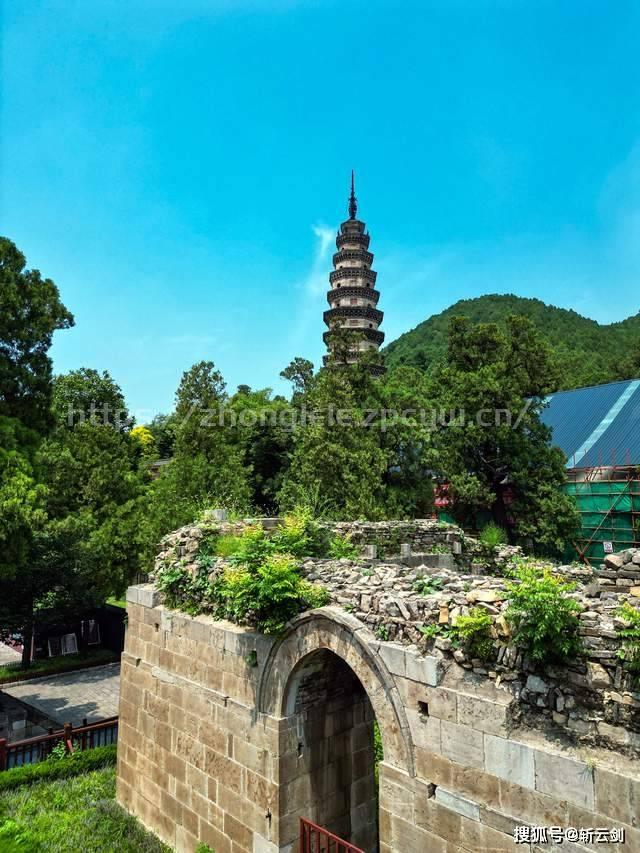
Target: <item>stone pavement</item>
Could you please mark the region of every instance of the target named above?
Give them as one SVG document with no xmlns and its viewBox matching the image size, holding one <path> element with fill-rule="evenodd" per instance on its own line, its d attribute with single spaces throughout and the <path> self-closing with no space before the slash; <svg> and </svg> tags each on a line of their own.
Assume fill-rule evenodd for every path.
<svg viewBox="0 0 640 853">
<path fill-rule="evenodd" d="M 0 642 L 0 665 L 19 662 L 21 661 L 21 654 L 12 647 L 5 643 Z"/>
<path fill-rule="evenodd" d="M 120 663 L 114 663 L 85 670 L 18 683 L 4 688 L 4 692 L 35 708 L 61 725 L 69 721 L 74 726 L 80 725 L 85 717 L 91 722 L 118 715 L 119 688 L 120 684 Z"/>
</svg>

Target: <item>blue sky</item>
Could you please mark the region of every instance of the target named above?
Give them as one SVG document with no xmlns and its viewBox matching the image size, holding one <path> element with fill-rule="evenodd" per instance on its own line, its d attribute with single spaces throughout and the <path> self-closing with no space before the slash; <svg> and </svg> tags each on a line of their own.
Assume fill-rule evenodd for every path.
<svg viewBox="0 0 640 853">
<path fill-rule="evenodd" d="M 535 0 L 349 0 L 4 0 L 3 23 L 0 229 L 24 251 L 30 264 L 55 280 L 78 325 L 56 335 L 53 353 L 56 372 L 87 366 L 111 371 L 140 420 L 170 408 L 181 373 L 198 359 L 214 359 L 233 390 L 239 382 L 285 390 L 277 374 L 296 354 L 321 362 L 325 295 L 335 228 L 345 216 L 349 170 L 356 168 L 361 214 L 370 228 L 388 341 L 458 299 L 495 291 L 535 296 L 607 323 L 640 311 L 640 5 L 632 0 Z"/>
</svg>

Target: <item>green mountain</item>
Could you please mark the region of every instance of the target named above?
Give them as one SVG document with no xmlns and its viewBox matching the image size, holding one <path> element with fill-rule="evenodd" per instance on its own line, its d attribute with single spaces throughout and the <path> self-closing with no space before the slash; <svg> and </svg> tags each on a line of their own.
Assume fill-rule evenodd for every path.
<svg viewBox="0 0 640 853">
<path fill-rule="evenodd" d="M 465 316 L 478 323 L 494 322 L 499 324 L 512 314 L 523 315 L 531 320 L 553 348 L 560 362 L 563 377 L 561 388 L 572 388 L 597 384 L 640 375 L 640 313 L 617 323 L 602 325 L 575 312 L 549 305 L 537 299 L 520 298 L 514 295 L 488 295 L 477 298 L 459 301 L 442 312 L 432 316 L 385 347 L 386 362 L 389 367 L 406 364 L 426 370 L 445 355 L 449 322 L 455 316 Z"/>
</svg>

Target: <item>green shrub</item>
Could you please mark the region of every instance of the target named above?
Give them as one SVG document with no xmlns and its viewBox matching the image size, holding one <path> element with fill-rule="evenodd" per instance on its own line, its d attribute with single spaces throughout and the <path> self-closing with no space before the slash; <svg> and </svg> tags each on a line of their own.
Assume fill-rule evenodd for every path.
<svg viewBox="0 0 640 853">
<path fill-rule="evenodd" d="M 182 610 L 193 615 L 207 610 L 238 623 L 249 624 L 266 633 L 277 633 L 294 616 L 306 609 L 322 606 L 329 601 L 329 594 L 322 588 L 306 581 L 300 576 L 299 561 L 306 555 L 326 551 L 327 537 L 308 511 L 296 511 L 285 518 L 283 526 L 270 534 L 260 525 L 247 527 L 240 536 L 224 536 L 206 539 L 198 553 L 199 569 L 195 577 L 180 564 L 164 566 L 156 577 L 156 586 L 163 594 L 168 607 Z M 212 564 L 220 556 L 225 556 L 229 566 L 222 576 L 211 582 L 208 577 Z"/>
<path fill-rule="evenodd" d="M 443 580 L 438 577 L 420 577 L 422 578 L 417 578 L 413 585 L 413 591 L 420 595 L 427 596 L 433 594 L 441 589 L 443 585 Z"/>
<path fill-rule="evenodd" d="M 374 779 L 376 791 L 378 791 L 379 785 L 379 765 L 384 759 L 384 753 L 382 739 L 380 729 L 378 722 L 374 719 L 373 728 L 373 733 L 374 741 L 373 745 L 374 753 Z"/>
<path fill-rule="evenodd" d="M 327 552 L 329 545 L 327 532 L 315 520 L 310 509 L 298 507 L 285 516 L 283 525 L 275 530 L 271 538 L 275 550 L 284 553 L 290 554 L 296 557 L 315 556 L 322 556 Z"/>
<path fill-rule="evenodd" d="M 508 542 L 508 537 L 506 531 L 501 527 L 493 522 L 489 522 L 482 530 L 479 537 L 479 541 L 484 545 L 490 547 L 495 547 Z"/>
<path fill-rule="evenodd" d="M 461 645 L 469 657 L 487 661 L 493 656 L 493 640 L 491 636 L 492 620 L 490 615 L 484 608 L 476 607 L 471 609 L 469 615 L 459 617 L 454 627 L 454 632 L 459 639 Z"/>
<path fill-rule="evenodd" d="M 156 588 L 163 594 L 166 605 L 172 609 L 179 609 L 192 615 L 202 612 L 204 599 L 212 595 L 212 590 L 208 575 L 208 567 L 200 566 L 195 578 L 183 565 L 171 565 L 163 568 L 158 573 L 155 580 Z"/>
<path fill-rule="evenodd" d="M 431 624 L 422 625 L 419 629 L 423 636 L 424 636 L 428 639 L 432 639 L 441 634 L 442 632 L 442 626 L 437 623 L 429 623 Z"/>
<path fill-rule="evenodd" d="M 388 627 L 384 624 L 381 624 L 376 627 L 375 632 L 375 636 L 379 639 L 383 641 L 388 641 L 390 636 Z"/>
<path fill-rule="evenodd" d="M 625 627 L 617 629 L 618 636 L 623 640 L 623 644 L 618 653 L 619 657 L 624 661 L 628 670 L 636 676 L 636 679 L 640 678 L 640 610 L 634 607 L 628 602 L 624 602 L 616 611 L 616 615 L 623 619 L 626 623 Z"/>
<path fill-rule="evenodd" d="M 267 557 L 276 551 L 273 540 L 268 537 L 263 527 L 258 525 L 245 528 L 239 539 L 235 553 L 229 557 L 229 562 L 236 566 L 241 566 L 253 571 L 263 564 Z"/>
<path fill-rule="evenodd" d="M 116 744 L 73 753 L 63 760 L 50 759 L 33 764 L 16 767 L 0 773 L 0 793 L 7 790 L 13 790 L 21 786 L 33 784 L 40 781 L 67 778 L 109 766 L 115 765 L 116 759 Z"/>
<path fill-rule="evenodd" d="M 444 544 L 435 544 L 429 549 L 428 553 L 436 555 L 448 555 L 452 553 L 451 548 Z"/>
<path fill-rule="evenodd" d="M 242 541 L 241 536 L 229 534 L 218 537 L 215 543 L 215 556 L 217 557 L 228 558 L 235 555 L 240 550 Z"/>
<path fill-rule="evenodd" d="M 278 633 L 288 621 L 304 609 L 316 607 L 326 603 L 328 599 L 326 591 L 302 579 L 295 558 L 285 554 L 270 554 L 255 569 L 247 566 L 226 570 L 216 590 L 221 602 L 221 608 L 225 616 L 235 622 L 254 624 L 263 633 Z"/>
<path fill-rule="evenodd" d="M 505 616 L 511 628 L 514 641 L 531 660 L 539 664 L 556 661 L 564 661 L 577 655 L 583 650 L 578 633 L 580 604 L 567 596 L 576 587 L 553 575 L 551 569 L 523 560 L 512 573 L 518 582 L 506 585 L 511 600 Z"/>
<path fill-rule="evenodd" d="M 328 556 L 333 559 L 342 559 L 344 558 L 354 560 L 358 558 L 359 554 L 359 549 L 351 540 L 350 536 L 344 536 L 337 534 L 330 539 L 328 552 Z"/>
</svg>

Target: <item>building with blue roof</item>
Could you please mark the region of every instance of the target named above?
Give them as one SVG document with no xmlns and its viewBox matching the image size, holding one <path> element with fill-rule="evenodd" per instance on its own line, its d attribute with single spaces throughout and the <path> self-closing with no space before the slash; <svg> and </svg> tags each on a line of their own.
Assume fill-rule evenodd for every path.
<svg viewBox="0 0 640 853">
<path fill-rule="evenodd" d="M 630 547 L 640 547 L 640 378 L 555 393 L 548 397 L 540 419 L 552 429 L 552 440 L 567 456 L 567 491 L 576 497 L 582 520 L 582 529 L 574 544 L 579 558 L 598 565 L 607 554 Z"/>
</svg>

